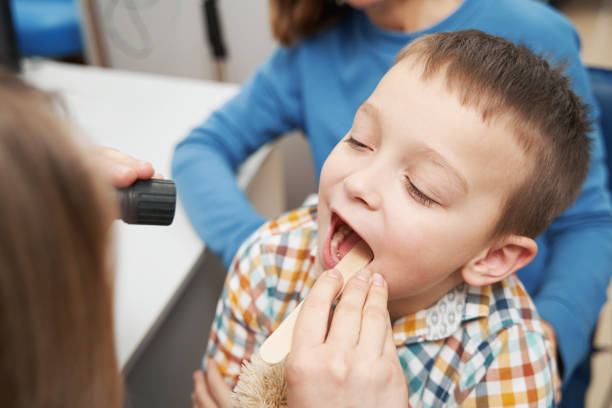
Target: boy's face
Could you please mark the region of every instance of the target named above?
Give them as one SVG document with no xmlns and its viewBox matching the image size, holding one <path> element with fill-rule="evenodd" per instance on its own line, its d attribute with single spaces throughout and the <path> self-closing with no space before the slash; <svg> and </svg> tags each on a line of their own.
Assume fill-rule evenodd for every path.
<svg viewBox="0 0 612 408">
<path fill-rule="evenodd" d="M 496 119 L 484 124 L 481 114 L 472 107 L 461 105 L 457 96 L 447 90 L 441 73 L 425 82 L 420 77 L 422 69 L 406 60 L 394 66 L 384 77 L 368 100 L 359 108 L 350 131 L 334 149 L 323 166 L 319 190 L 319 248 L 317 263 L 321 269 L 330 269 L 348 249 L 351 233 L 340 225 L 346 223 L 369 245 L 374 255 L 369 269 L 384 276 L 389 286 L 390 309 L 394 304 L 405 313 L 428 306 L 461 281 L 461 268 L 488 248 L 492 231 L 499 218 L 503 201 L 510 191 L 523 180 L 525 158 L 504 120 Z"/>
</svg>

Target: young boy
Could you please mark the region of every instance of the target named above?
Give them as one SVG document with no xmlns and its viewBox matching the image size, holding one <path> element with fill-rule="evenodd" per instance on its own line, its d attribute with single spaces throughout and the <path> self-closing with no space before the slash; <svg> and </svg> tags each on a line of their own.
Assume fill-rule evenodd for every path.
<svg viewBox="0 0 612 408">
<path fill-rule="evenodd" d="M 214 359 L 227 380 L 235 384 L 242 359 L 248 359 L 307 293 L 324 270 L 331 269 L 359 238 L 366 242 L 375 256 L 367 269 L 383 276 L 388 286 L 388 308 L 393 328 L 393 339 L 406 379 L 411 406 L 477 405 L 481 406 L 552 405 L 554 363 L 532 302 L 513 273 L 530 262 L 538 250 L 533 239 L 576 198 L 587 171 L 589 151 L 588 125 L 584 106 L 570 88 L 567 79 L 526 48 L 474 30 L 429 35 L 416 40 L 404 49 L 368 100 L 357 111 L 352 128 L 331 153 L 321 172 L 318 206 L 299 209 L 265 225 L 244 243 L 232 264 L 212 329 L 207 357 Z"/>
</svg>

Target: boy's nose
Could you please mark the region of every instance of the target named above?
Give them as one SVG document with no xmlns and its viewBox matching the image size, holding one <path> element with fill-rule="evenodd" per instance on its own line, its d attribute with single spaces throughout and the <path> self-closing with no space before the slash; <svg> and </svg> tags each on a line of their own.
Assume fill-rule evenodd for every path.
<svg viewBox="0 0 612 408">
<path fill-rule="evenodd" d="M 380 178 L 380 173 L 369 168 L 365 168 L 346 177 L 343 182 L 344 190 L 351 200 L 355 200 L 361 203 L 371 210 L 375 210 L 380 208 L 382 200 L 380 192 L 380 188 L 382 181 Z"/>
</svg>

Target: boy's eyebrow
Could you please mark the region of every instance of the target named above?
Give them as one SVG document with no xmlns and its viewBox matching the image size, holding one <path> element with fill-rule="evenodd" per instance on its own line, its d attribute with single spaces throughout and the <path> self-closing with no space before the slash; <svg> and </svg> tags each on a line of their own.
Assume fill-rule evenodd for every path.
<svg viewBox="0 0 612 408">
<path fill-rule="evenodd" d="M 422 149 L 423 153 L 427 156 L 430 162 L 437 166 L 442 168 L 450 177 L 457 185 L 459 185 L 464 194 L 468 192 L 468 184 L 464 177 L 451 165 L 447 162 L 441 154 L 435 150 L 429 147 L 423 147 Z"/>
<path fill-rule="evenodd" d="M 376 106 L 371 103 L 367 101 L 366 101 L 361 104 L 357 110 L 357 113 L 363 113 L 372 118 L 373 118 L 376 123 L 376 124 L 380 129 L 380 115 L 379 110 Z"/>
<path fill-rule="evenodd" d="M 440 153 L 429 147 L 425 146 L 421 150 L 433 164 L 443 169 L 446 173 L 450 175 L 451 181 L 455 181 L 464 193 L 468 193 L 468 184 L 464 177 L 452 166 L 448 163 Z M 357 112 L 362 112 L 371 117 L 376 121 L 378 126 L 380 126 L 380 115 L 379 110 L 376 106 L 366 100 L 358 108 Z"/>
</svg>

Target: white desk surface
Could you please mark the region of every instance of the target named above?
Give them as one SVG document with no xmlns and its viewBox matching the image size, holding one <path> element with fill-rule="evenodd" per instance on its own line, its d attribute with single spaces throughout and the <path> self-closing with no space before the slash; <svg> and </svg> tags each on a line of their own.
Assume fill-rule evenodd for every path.
<svg viewBox="0 0 612 408">
<path fill-rule="evenodd" d="M 141 159 L 152 162 L 156 170 L 170 178 L 171 158 L 176 143 L 215 109 L 237 92 L 237 85 L 136 73 L 44 61 L 27 61 L 24 67 L 24 78 L 42 88 L 59 91 L 66 101 L 71 119 L 96 144 L 113 147 Z M 116 222 L 116 239 L 117 267 L 115 297 L 115 326 L 118 358 L 121 368 L 125 366 L 190 274 L 192 267 L 205 246 L 192 228 L 179 201 L 172 226 L 137 226 Z M 245 188 L 270 149 L 262 149 L 244 165 L 239 174 L 239 183 Z"/>
</svg>

